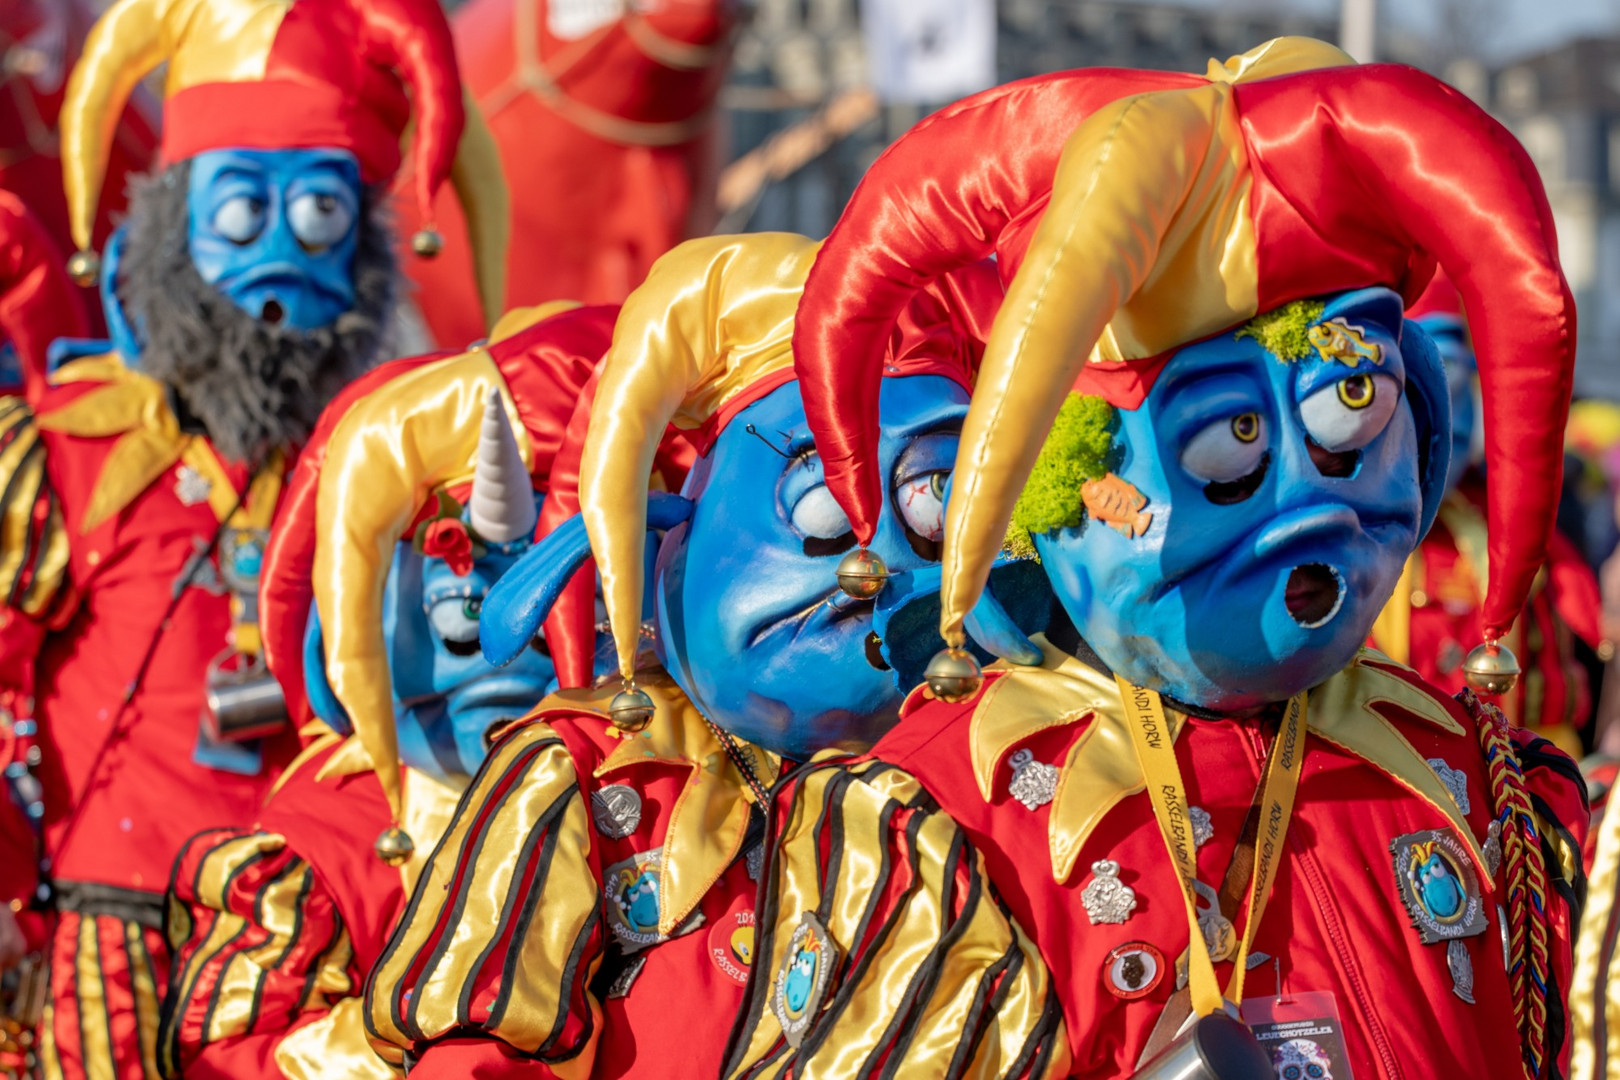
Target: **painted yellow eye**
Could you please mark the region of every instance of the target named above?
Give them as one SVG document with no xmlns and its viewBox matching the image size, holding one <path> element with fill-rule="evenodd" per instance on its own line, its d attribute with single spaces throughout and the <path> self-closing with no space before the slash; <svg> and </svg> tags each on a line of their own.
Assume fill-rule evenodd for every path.
<svg viewBox="0 0 1620 1080">
<path fill-rule="evenodd" d="M 1376 386 L 1371 376 L 1366 374 L 1357 374 L 1338 382 L 1338 397 L 1346 407 L 1356 410 L 1365 409 L 1374 402 L 1376 395 Z"/>
<path fill-rule="evenodd" d="M 1260 436 L 1262 429 L 1260 416 L 1255 411 L 1235 416 L 1231 421 L 1231 430 L 1234 437 L 1244 444 L 1254 443 Z"/>
</svg>

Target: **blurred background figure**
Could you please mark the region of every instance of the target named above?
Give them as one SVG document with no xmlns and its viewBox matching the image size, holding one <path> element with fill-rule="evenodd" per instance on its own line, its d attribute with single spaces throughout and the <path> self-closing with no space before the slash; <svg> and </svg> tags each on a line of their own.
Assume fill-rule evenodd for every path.
<svg viewBox="0 0 1620 1080">
<path fill-rule="evenodd" d="M 741 0 L 471 0 L 452 16 L 461 70 L 499 145 L 512 195 L 512 238 L 505 308 L 567 298 L 592 303 L 621 303 L 659 255 L 685 238 L 706 234 L 715 223 L 714 188 L 725 145 L 715 103 L 726 74 Z M 435 211 L 448 242 L 443 257 L 411 266 L 418 306 L 435 343 L 454 349 L 482 336 L 484 330 L 471 291 L 460 217 L 450 199 L 441 199 Z M 416 228 L 415 208 L 401 199 L 402 236 Z M 412 183 L 408 172 L 399 179 L 402 192 Z"/>
<path fill-rule="evenodd" d="M 68 76 L 79 56 L 85 36 L 103 4 L 87 0 L 0 0 L 0 189 L 16 195 L 64 252 L 72 252 L 56 124 Z M 98 251 L 125 208 L 127 176 L 148 169 L 158 144 L 151 96 L 137 93 L 117 126 L 94 232 L 94 242 Z M 102 321 L 98 310 L 89 312 L 92 327 L 100 329 Z"/>
</svg>

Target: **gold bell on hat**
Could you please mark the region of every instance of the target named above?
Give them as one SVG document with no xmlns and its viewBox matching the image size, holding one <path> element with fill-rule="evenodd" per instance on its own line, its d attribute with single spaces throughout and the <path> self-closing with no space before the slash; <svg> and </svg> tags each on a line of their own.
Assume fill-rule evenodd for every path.
<svg viewBox="0 0 1620 1080">
<path fill-rule="evenodd" d="M 83 287 L 93 286 L 97 282 L 100 272 L 100 261 L 97 254 L 90 250 L 81 250 L 74 253 L 67 261 L 66 270 L 70 278 L 77 284 Z"/>
<path fill-rule="evenodd" d="M 655 714 L 655 706 L 651 697 L 632 682 L 627 681 L 623 690 L 615 695 L 609 704 L 609 715 L 613 726 L 624 732 L 637 732 L 648 726 Z"/>
<path fill-rule="evenodd" d="M 410 836 L 399 826 L 393 825 L 383 831 L 376 840 L 374 847 L 375 854 L 390 867 L 398 867 L 410 859 L 415 849 L 414 843 Z"/>
<path fill-rule="evenodd" d="M 925 679 L 930 690 L 936 698 L 953 703 L 964 701 L 976 694 L 983 683 L 983 672 L 977 660 L 965 650 L 960 648 L 948 648 L 935 654 L 929 662 L 925 670 Z"/>
<path fill-rule="evenodd" d="M 1482 694 L 1497 696 L 1508 693 L 1515 687 L 1522 671 L 1520 665 L 1512 651 L 1495 640 L 1487 640 L 1470 651 L 1463 664 L 1465 680 L 1469 687 Z"/>
<path fill-rule="evenodd" d="M 889 576 L 886 565 L 881 557 L 863 547 L 846 554 L 836 568 L 836 575 L 839 586 L 849 596 L 859 599 L 871 599 L 881 592 Z"/>
<path fill-rule="evenodd" d="M 413 234 L 412 241 L 412 250 L 419 257 L 426 259 L 432 259 L 442 252 L 444 245 L 443 236 L 433 227 L 424 227 Z"/>
</svg>

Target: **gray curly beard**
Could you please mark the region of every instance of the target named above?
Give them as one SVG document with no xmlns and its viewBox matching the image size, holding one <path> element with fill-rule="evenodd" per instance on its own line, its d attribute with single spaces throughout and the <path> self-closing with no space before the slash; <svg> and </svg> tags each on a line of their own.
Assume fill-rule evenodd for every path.
<svg viewBox="0 0 1620 1080">
<path fill-rule="evenodd" d="M 323 408 L 343 386 L 377 361 L 396 298 L 397 272 L 383 189 L 369 189 L 363 194 L 358 247 L 354 260 L 355 304 L 329 327 L 307 332 L 273 325 L 244 312 L 200 277 L 187 250 L 187 198 L 189 163 L 182 162 L 132 184 L 128 230 L 116 293 L 142 342 L 139 370 L 169 386 L 182 417 L 198 423 L 227 460 L 258 463 L 273 449 L 296 447 L 308 438 Z"/>
</svg>

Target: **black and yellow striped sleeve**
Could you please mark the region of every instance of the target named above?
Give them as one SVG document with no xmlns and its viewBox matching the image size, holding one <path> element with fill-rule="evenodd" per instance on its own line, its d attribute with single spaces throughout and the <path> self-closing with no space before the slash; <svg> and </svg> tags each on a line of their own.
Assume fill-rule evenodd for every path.
<svg viewBox="0 0 1620 1080">
<path fill-rule="evenodd" d="M 279 834 L 213 829 L 190 840 L 176 862 L 167 903 L 167 932 L 174 955 L 160 1029 L 159 1064 L 163 1076 L 183 1076 L 205 1057 L 222 1066 L 245 1040 L 262 1037 L 278 1040 L 298 1019 L 361 993 L 362 977 L 355 967 L 349 935 L 333 901 L 308 863 L 289 850 Z"/>
<path fill-rule="evenodd" d="M 60 502 L 50 485 L 46 469 L 46 448 L 39 435 L 31 408 L 19 397 L 0 397 L 0 604 L 36 619 L 48 619 L 66 580 L 70 542 L 65 530 Z"/>
<path fill-rule="evenodd" d="M 901 769 L 870 762 L 816 767 L 801 775 L 777 804 L 782 823 L 761 886 L 756 968 L 744 1014 L 733 1033 L 724 1075 L 731 1080 L 786 1077 L 825 1078 L 867 1075 L 1000 1078 L 1062 1076 L 1068 1067 L 1067 1043 L 1056 992 L 1038 953 L 988 884 L 980 857 L 960 828 Z"/>
<path fill-rule="evenodd" d="M 414 893 L 367 986 L 367 1025 L 376 1051 L 395 1063 L 447 1034 L 473 1034 L 499 1039 L 517 1053 L 548 1065 L 568 1061 L 583 1071 L 579 1056 L 590 1051 L 601 1018 L 587 985 L 599 964 L 603 941 L 599 883 L 591 858 L 591 827 L 571 755 L 548 725 L 533 721 L 511 729 L 493 749 L 459 803 L 454 820 L 420 876 Z"/>
</svg>

